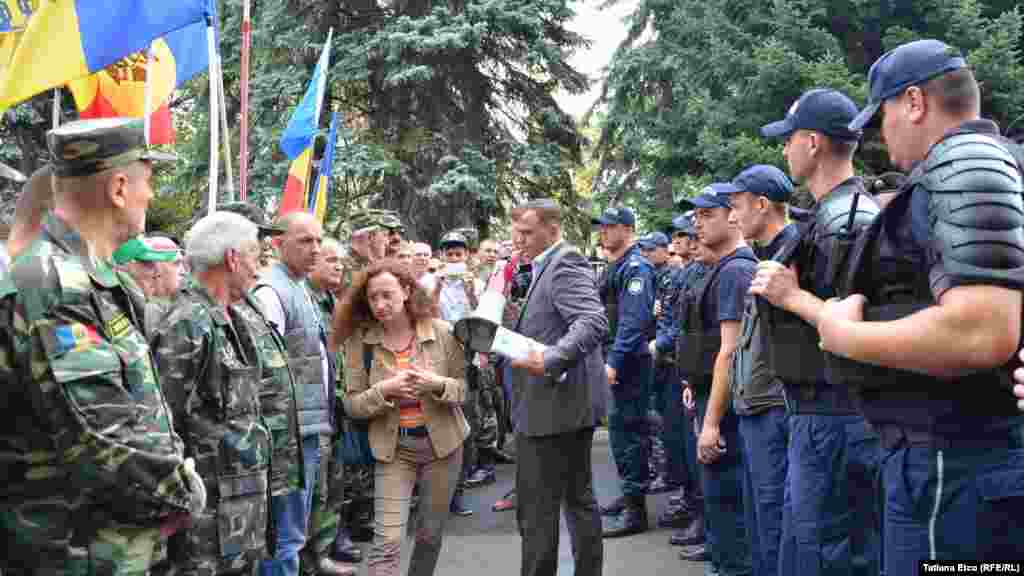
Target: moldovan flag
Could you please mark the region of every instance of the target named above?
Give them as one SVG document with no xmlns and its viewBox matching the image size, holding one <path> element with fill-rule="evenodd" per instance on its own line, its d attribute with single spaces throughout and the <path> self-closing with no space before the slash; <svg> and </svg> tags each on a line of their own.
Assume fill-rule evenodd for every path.
<svg viewBox="0 0 1024 576">
<path fill-rule="evenodd" d="M 169 108 L 169 100 L 174 90 L 187 80 L 208 67 L 206 23 L 195 23 L 154 41 L 147 56 L 145 52 L 130 56 L 95 74 L 71 82 L 67 85 L 73 96 L 81 118 L 128 117 L 141 118 L 150 115 L 150 144 L 172 144 L 175 136 Z M 150 92 L 149 110 L 145 110 L 147 84 Z"/>
<path fill-rule="evenodd" d="M 45 91 L 100 71 L 134 53 L 146 50 L 154 40 L 197 22 L 204 22 L 214 14 L 209 0 L 42 0 L 38 8 L 31 16 L 10 63 L 0 79 L 0 111 Z"/>
<path fill-rule="evenodd" d="M 12 59 L 16 48 L 31 16 L 37 8 L 41 0 L 0 0 L 0 69 L 6 68 Z"/>
<path fill-rule="evenodd" d="M 322 225 L 325 216 L 332 173 L 332 168 L 335 151 L 337 120 L 337 112 L 333 112 L 329 134 L 323 156 L 320 162 L 317 183 L 315 187 L 315 193 L 311 195 L 309 211 L 317 216 L 318 220 Z"/>
<path fill-rule="evenodd" d="M 326 76 L 329 63 L 329 53 L 333 31 L 330 32 L 314 71 L 311 81 L 301 101 L 292 116 L 281 138 L 280 145 L 282 150 L 292 161 L 287 178 L 283 195 L 278 208 L 278 216 L 297 211 L 305 211 L 308 205 L 306 192 L 311 169 L 314 139 L 318 131 L 319 119 L 326 86 Z"/>
</svg>

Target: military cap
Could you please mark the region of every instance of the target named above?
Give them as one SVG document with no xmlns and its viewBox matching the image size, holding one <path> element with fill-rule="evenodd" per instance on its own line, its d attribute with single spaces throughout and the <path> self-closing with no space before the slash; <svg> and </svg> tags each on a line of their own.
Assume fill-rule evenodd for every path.
<svg viewBox="0 0 1024 576">
<path fill-rule="evenodd" d="M 465 236 L 457 231 L 450 231 L 441 238 L 440 245 L 441 250 L 449 247 L 460 246 L 468 248 L 469 244 Z"/>
<path fill-rule="evenodd" d="M 658 247 L 666 247 L 670 245 L 670 240 L 664 233 L 656 231 L 648 234 L 640 239 L 639 244 L 642 250 L 652 250 Z"/>
<path fill-rule="evenodd" d="M 869 87 L 869 100 L 861 111 L 849 124 L 850 130 L 859 130 L 866 126 L 885 101 L 901 94 L 909 87 L 922 84 L 935 77 L 963 68 L 967 67 L 967 61 L 957 49 L 935 39 L 924 39 L 903 44 L 884 54 L 872 65 L 868 73 Z"/>
<path fill-rule="evenodd" d="M 113 167 L 127 165 L 137 161 L 176 161 L 175 155 L 150 149 L 146 143 L 143 119 L 126 118 L 104 118 L 71 122 L 47 132 L 47 146 L 53 158 L 55 173 L 58 177 L 77 177 L 91 175 Z"/>
<path fill-rule="evenodd" d="M 479 239 L 479 233 L 476 228 L 468 227 L 461 227 L 463 228 L 458 228 L 452 231 L 459 233 L 466 239 L 468 247 L 477 246 Z"/>
<path fill-rule="evenodd" d="M 243 216 L 258 226 L 260 237 L 281 235 L 286 231 L 279 226 L 269 224 L 264 211 L 254 204 L 246 201 L 233 201 L 218 206 L 218 211 L 232 212 Z"/>
<path fill-rule="evenodd" d="M 354 235 L 359 233 L 372 231 L 381 227 L 377 218 L 372 211 L 366 210 L 367 211 L 357 212 L 351 215 L 349 219 L 351 234 Z"/>
<path fill-rule="evenodd" d="M 400 218 L 396 212 L 388 210 L 380 210 L 378 213 L 378 224 L 382 227 L 390 231 L 397 231 L 401 232 L 405 230 Z"/>
<path fill-rule="evenodd" d="M 177 260 L 181 254 L 180 248 L 170 238 L 162 237 L 154 237 L 144 238 L 140 236 L 130 239 L 119 247 L 113 255 L 114 264 L 124 265 L 133 261 L 154 262 L 169 262 Z"/>
<path fill-rule="evenodd" d="M 635 216 L 632 210 L 626 207 L 609 207 L 599 216 L 591 218 L 591 223 L 597 225 L 618 225 L 635 226 Z"/>
</svg>

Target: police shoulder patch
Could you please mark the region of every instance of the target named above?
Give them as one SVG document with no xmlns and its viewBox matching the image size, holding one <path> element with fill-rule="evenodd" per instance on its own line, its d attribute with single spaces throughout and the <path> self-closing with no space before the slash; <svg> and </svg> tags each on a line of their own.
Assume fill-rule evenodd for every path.
<svg viewBox="0 0 1024 576">
<path fill-rule="evenodd" d="M 640 294 L 643 290 L 643 278 L 639 277 L 635 277 L 629 280 L 627 285 L 627 289 L 630 294 L 636 295 Z"/>
</svg>

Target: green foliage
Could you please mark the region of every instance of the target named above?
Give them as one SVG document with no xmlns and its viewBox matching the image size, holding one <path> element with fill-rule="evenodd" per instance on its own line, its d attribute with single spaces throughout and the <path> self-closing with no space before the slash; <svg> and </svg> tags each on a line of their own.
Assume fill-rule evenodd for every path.
<svg viewBox="0 0 1024 576">
<path fill-rule="evenodd" d="M 601 159 L 594 198 L 599 207 L 615 201 L 638 207 L 649 204 L 658 179 L 671 178 L 675 198 L 688 196 L 709 181 L 729 178 L 752 163 L 769 163 L 785 168 L 781 142 L 761 138 L 759 127 L 780 118 L 805 89 L 825 86 L 839 89 L 861 104 L 867 98 L 866 71 L 884 51 L 909 40 L 930 37 L 942 39 L 964 51 L 983 88 L 983 115 L 995 119 L 1003 128 L 1024 129 L 1017 119 L 1024 115 L 1024 95 L 1018 90 L 1024 73 L 1024 24 L 1019 6 L 1012 2 L 973 0 L 923 0 L 919 2 L 870 2 L 866 0 L 676 0 L 641 0 L 633 16 L 631 37 L 616 51 L 608 70 L 600 144 L 594 152 Z M 867 173 L 879 173 L 891 169 L 876 132 L 867 134 L 856 162 Z M 637 32 L 648 27 L 654 33 L 644 38 Z"/>
</svg>

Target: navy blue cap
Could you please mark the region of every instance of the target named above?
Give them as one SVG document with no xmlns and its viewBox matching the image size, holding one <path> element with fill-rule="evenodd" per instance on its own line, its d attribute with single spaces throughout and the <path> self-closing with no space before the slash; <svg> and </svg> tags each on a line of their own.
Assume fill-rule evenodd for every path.
<svg viewBox="0 0 1024 576">
<path fill-rule="evenodd" d="M 732 184 L 725 182 L 715 182 L 704 188 L 700 195 L 692 199 L 693 205 L 697 208 L 731 208 L 729 201 L 729 195 L 741 191 Z"/>
<path fill-rule="evenodd" d="M 781 170 L 774 166 L 761 164 L 749 167 L 744 170 L 733 179 L 732 184 L 737 191 L 749 192 L 756 195 L 764 197 L 773 202 L 787 202 L 793 191 L 793 186 L 791 181 Z"/>
<path fill-rule="evenodd" d="M 641 249 L 649 250 L 658 247 L 668 247 L 671 242 L 667 235 L 661 232 L 653 232 L 646 235 L 639 241 Z"/>
<path fill-rule="evenodd" d="M 967 63 L 958 50 L 940 41 L 932 39 L 926 39 L 903 44 L 881 56 L 871 67 L 868 74 L 869 86 L 869 99 L 864 109 L 850 122 L 849 129 L 859 130 L 866 126 L 885 100 L 899 95 L 908 87 L 920 84 L 943 74 L 966 67 Z"/>
<path fill-rule="evenodd" d="M 635 217 L 632 211 L 626 207 L 609 207 L 599 216 L 591 219 L 592 224 L 599 225 L 616 225 L 618 224 L 630 226 L 635 226 Z"/>
<path fill-rule="evenodd" d="M 686 214 L 677 216 L 672 219 L 673 235 L 680 234 L 684 234 L 690 236 L 696 236 L 696 231 L 692 220 L 692 216 L 691 212 Z"/>
<path fill-rule="evenodd" d="M 784 119 L 762 126 L 761 133 L 766 137 L 787 137 L 797 130 L 810 130 L 820 132 L 834 138 L 846 141 L 855 141 L 861 138 L 861 130 L 850 130 L 849 125 L 859 112 L 853 101 L 837 90 L 817 88 L 807 91 L 792 105 Z"/>
</svg>

